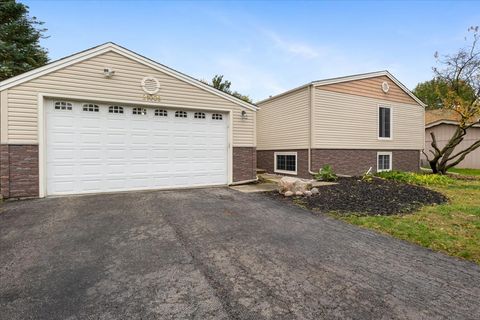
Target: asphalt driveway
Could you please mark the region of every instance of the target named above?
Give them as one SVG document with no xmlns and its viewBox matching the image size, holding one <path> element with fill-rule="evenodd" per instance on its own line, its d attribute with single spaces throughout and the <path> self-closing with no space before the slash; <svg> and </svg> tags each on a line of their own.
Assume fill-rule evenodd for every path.
<svg viewBox="0 0 480 320">
<path fill-rule="evenodd" d="M 296 319 L 478 319 L 480 312 L 480 269 L 477 265 L 440 254 L 323 216 L 314 216 L 300 208 L 281 204 L 260 194 L 244 194 L 224 187 L 183 191 L 147 192 L 56 198 L 4 203 L 0 210 L 0 319 Z"/>
</svg>

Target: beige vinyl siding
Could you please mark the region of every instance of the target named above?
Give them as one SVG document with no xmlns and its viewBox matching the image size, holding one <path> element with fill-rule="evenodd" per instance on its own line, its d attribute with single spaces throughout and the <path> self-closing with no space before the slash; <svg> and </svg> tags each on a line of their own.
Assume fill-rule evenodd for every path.
<svg viewBox="0 0 480 320">
<path fill-rule="evenodd" d="M 10 88 L 7 97 L 8 130 L 7 134 L 9 143 L 38 143 L 37 134 L 37 116 L 38 94 L 61 96 L 87 97 L 93 100 L 98 99 L 104 101 L 127 101 L 133 103 L 145 103 L 143 97 L 144 93 L 140 84 L 143 77 L 148 76 L 154 76 L 159 80 L 161 88 L 157 94 L 161 99 L 158 105 L 185 107 L 221 108 L 233 110 L 233 146 L 255 146 L 255 112 L 239 106 L 228 100 L 215 95 L 207 91 L 151 68 L 114 52 L 108 52 L 72 65 Z M 106 79 L 103 75 L 103 70 L 106 66 L 111 68 L 116 72 L 112 79 Z M 248 113 L 246 119 L 242 119 L 241 115 L 242 109 Z"/>
<path fill-rule="evenodd" d="M 7 143 L 8 124 L 7 119 L 7 111 L 8 111 L 6 107 L 7 105 L 7 94 L 8 90 L 4 90 L 0 92 L 0 142 L 3 144 Z"/>
<path fill-rule="evenodd" d="M 399 102 L 413 105 L 417 105 L 418 103 L 389 78 L 386 76 L 377 76 L 379 77 L 365 78 L 367 79 L 349 81 L 340 83 L 322 86 L 322 89 L 335 92 L 350 94 L 395 102 Z M 387 93 L 383 92 L 381 86 L 383 82 L 387 82 L 389 86 L 389 89 Z"/>
<path fill-rule="evenodd" d="M 316 87 L 314 96 L 312 148 L 355 149 L 398 149 L 419 150 L 424 148 L 424 111 L 423 107 L 415 103 L 410 104 L 330 91 L 325 90 L 321 87 Z M 379 105 L 392 107 L 392 140 L 378 140 L 378 109 Z"/>
<path fill-rule="evenodd" d="M 292 149 L 299 149 L 308 148 L 309 140 L 309 123 L 310 113 L 309 105 L 310 101 L 309 92 L 309 88 L 305 87 L 273 99 L 263 102 L 258 105 L 260 109 L 257 113 L 257 150 Z"/>
<path fill-rule="evenodd" d="M 456 125 L 444 124 L 440 124 L 426 129 L 425 140 L 425 150 L 428 155 L 432 158 L 432 154 L 429 150 L 433 149 L 431 146 L 432 139 L 430 133 L 434 132 L 437 141 L 438 147 L 444 147 L 453 135 L 456 129 Z M 480 140 L 480 128 L 470 128 L 467 132 L 467 134 L 464 139 L 455 149 L 454 154 L 463 150 L 464 150 L 470 146 L 476 141 Z M 477 149 L 471 153 L 458 165 L 455 167 L 464 168 L 475 168 L 480 169 L 480 149 Z"/>
</svg>

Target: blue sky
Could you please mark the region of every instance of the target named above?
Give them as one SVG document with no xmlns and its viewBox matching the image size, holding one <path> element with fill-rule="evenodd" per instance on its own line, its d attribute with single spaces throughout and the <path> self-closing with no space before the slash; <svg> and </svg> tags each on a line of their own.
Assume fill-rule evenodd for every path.
<svg viewBox="0 0 480 320">
<path fill-rule="evenodd" d="M 30 14 L 45 22 L 50 38 L 42 40 L 42 45 L 48 48 L 50 59 L 56 59 L 108 41 L 112 41 L 177 70 L 197 78 L 210 80 L 217 73 L 232 81 L 232 88 L 259 100 L 314 80 L 387 69 L 409 88 L 432 77 L 431 69 L 435 62 L 433 55 L 435 51 L 450 53 L 463 46 L 467 28 L 472 25 L 480 25 L 480 2 L 435 1 L 364 2 L 360 1 L 318 2 L 278 2 L 268 1 L 230 2 L 212 1 L 206 2 L 108 1 L 21 1 L 30 7 Z"/>
</svg>

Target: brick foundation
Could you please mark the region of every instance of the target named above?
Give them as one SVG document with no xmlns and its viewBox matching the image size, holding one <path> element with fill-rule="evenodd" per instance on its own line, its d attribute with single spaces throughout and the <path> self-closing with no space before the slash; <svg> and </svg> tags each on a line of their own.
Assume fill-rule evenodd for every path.
<svg viewBox="0 0 480 320">
<path fill-rule="evenodd" d="M 345 149 L 311 149 L 312 163 L 311 170 L 316 172 L 326 164 L 330 164 L 336 173 L 347 175 L 361 175 L 371 167 L 374 173 L 377 169 L 377 151 L 392 151 L 392 166 L 394 170 L 409 171 L 418 171 L 420 167 L 420 150 L 367 150 L 359 149 L 355 150 Z M 304 178 L 310 178 L 311 176 L 308 172 L 308 149 L 302 149 L 300 150 L 261 150 L 257 151 L 257 165 L 259 169 L 263 169 L 270 173 L 274 173 L 274 152 L 284 151 L 297 152 L 297 176 Z"/>
<path fill-rule="evenodd" d="M 274 152 L 297 152 L 297 176 L 302 177 L 308 178 L 312 176 L 308 172 L 308 149 L 298 149 L 296 150 L 265 150 L 257 151 L 257 168 L 266 170 L 269 173 L 274 173 Z"/>
<path fill-rule="evenodd" d="M 331 164 L 336 173 L 348 175 L 360 175 L 366 172 L 371 166 L 374 173 L 377 171 L 377 152 L 381 151 L 392 152 L 392 170 L 409 171 L 418 171 L 420 167 L 420 150 L 369 150 L 357 149 L 353 150 L 345 149 L 340 150 L 336 149 L 312 149 L 312 171 L 318 171 L 324 164 Z"/>
<path fill-rule="evenodd" d="M 0 192 L 3 198 L 39 197 L 39 175 L 38 152 L 38 145 L 0 145 Z"/>
<path fill-rule="evenodd" d="M 252 180 L 256 178 L 257 159 L 256 147 L 233 147 L 233 182 L 238 182 L 243 181 Z"/>
</svg>

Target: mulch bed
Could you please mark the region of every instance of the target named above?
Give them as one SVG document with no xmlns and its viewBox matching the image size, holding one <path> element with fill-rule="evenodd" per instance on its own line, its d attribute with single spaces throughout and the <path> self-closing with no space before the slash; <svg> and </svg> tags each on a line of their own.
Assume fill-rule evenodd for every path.
<svg viewBox="0 0 480 320">
<path fill-rule="evenodd" d="M 309 197 L 285 197 L 276 191 L 266 193 L 270 196 L 281 201 L 291 202 L 317 212 L 334 212 L 340 214 L 383 215 L 388 215 L 412 212 L 425 205 L 439 204 L 447 202 L 447 198 L 442 194 L 420 186 L 416 186 L 378 178 L 374 178 L 372 182 L 366 182 L 362 181 L 358 178 L 340 178 L 337 185 L 321 186 L 319 189 L 320 193 Z"/>
</svg>

